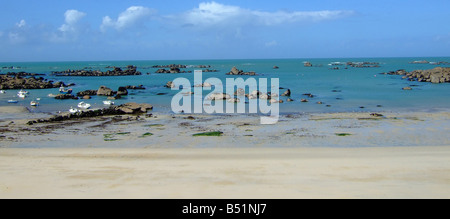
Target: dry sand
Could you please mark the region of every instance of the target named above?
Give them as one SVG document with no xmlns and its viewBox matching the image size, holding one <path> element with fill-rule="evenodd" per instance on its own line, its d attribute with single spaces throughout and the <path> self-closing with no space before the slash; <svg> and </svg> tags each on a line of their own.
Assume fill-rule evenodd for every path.
<svg viewBox="0 0 450 219">
<path fill-rule="evenodd" d="M 203 149 L 43 149 L 0 149 L 0 198 L 208 198 L 390 198 L 450 198 L 450 146 L 441 147 L 394 147 L 372 148 L 291 148 Z"/>
</svg>

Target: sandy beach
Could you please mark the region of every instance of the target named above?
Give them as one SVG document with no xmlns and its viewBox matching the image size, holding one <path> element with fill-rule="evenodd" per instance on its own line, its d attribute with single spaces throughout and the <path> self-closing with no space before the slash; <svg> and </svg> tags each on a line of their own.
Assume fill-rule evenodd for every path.
<svg viewBox="0 0 450 219">
<path fill-rule="evenodd" d="M 450 198 L 450 147 L 389 147 L 385 148 L 317 148 L 275 149 L 271 148 L 257 149 L 0 149 L 0 198 L 165 198 L 239 198 L 280 198 L 284 199 L 311 198 Z"/>
<path fill-rule="evenodd" d="M 276 125 L 263 126 L 259 124 L 259 116 L 172 115 L 155 113 L 152 117 L 137 116 L 104 117 L 29 125 L 25 124 L 33 117 L 45 117 L 50 115 L 32 114 L 10 108 L 3 111 L 0 123 L 0 198 L 204 198 L 234 198 L 238 199 L 259 198 L 295 199 L 302 198 L 450 198 L 450 143 L 448 137 L 450 112 L 427 113 L 423 112 L 396 113 L 382 112 L 383 116 L 372 116 L 368 113 L 284 114 Z M 222 136 L 194 137 L 198 133 L 220 131 Z"/>
</svg>

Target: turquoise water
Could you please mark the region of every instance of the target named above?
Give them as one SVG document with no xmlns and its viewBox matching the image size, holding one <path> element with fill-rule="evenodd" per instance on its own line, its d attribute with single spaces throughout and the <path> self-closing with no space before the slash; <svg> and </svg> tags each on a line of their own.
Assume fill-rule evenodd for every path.
<svg viewBox="0 0 450 219">
<path fill-rule="evenodd" d="M 104 85 L 116 91 L 119 86 L 134 85 L 143 85 L 148 89 L 144 90 L 128 91 L 132 94 L 120 100 L 115 100 L 116 104 L 128 102 L 150 103 L 155 106 L 155 112 L 171 112 L 170 106 L 172 98 L 179 91 L 172 91 L 163 86 L 178 77 L 187 77 L 193 85 L 193 74 L 155 74 L 156 69 L 150 67 L 154 65 L 179 64 L 190 65 L 211 65 L 211 69 L 216 69 L 220 72 L 203 73 L 203 80 L 215 76 L 223 81 L 229 76 L 225 75 L 234 66 L 245 71 L 256 71 L 259 75 L 255 78 L 279 78 L 280 87 L 291 89 L 293 102 L 286 102 L 280 105 L 281 113 L 324 112 L 417 111 L 446 111 L 450 106 L 450 84 L 437 84 L 413 82 L 401 79 L 401 76 L 382 75 L 378 73 L 404 69 L 408 71 L 419 69 L 430 69 L 437 66 L 428 64 L 409 64 L 417 60 L 427 60 L 433 62 L 443 61 L 450 62 L 450 57 L 436 58 L 373 58 L 343 59 L 284 59 L 262 60 L 214 60 L 128 61 L 56 62 L 26 63 L 0 63 L 0 67 L 7 66 L 21 67 L 18 69 L 0 69 L 1 73 L 25 71 L 31 73 L 41 73 L 46 74 L 48 79 L 68 83 L 75 83 L 74 93 L 90 89 L 98 89 L 99 86 Z M 47 89 L 45 90 L 29 90 L 31 95 L 23 101 L 16 97 L 17 91 L 10 90 L 5 94 L 0 94 L 0 106 L 8 106 L 7 99 L 19 99 L 18 105 L 29 107 L 33 112 L 55 112 L 68 110 L 71 106 L 75 107 L 81 100 L 57 100 L 47 97 L 50 93 L 57 94 L 59 89 Z M 115 66 L 124 68 L 128 65 L 134 65 L 144 74 L 140 76 L 101 77 L 56 77 L 51 75 L 51 71 L 61 71 L 69 69 L 82 69 L 86 67 L 106 71 L 106 66 Z M 335 62 L 349 62 L 379 62 L 381 67 L 377 68 L 356 68 L 340 66 L 340 70 L 332 70 L 328 64 Z M 102 102 L 107 97 L 95 97 L 85 102 L 91 103 L 95 109 L 104 107 Z M 37 98 L 41 98 L 39 107 L 33 109 L 29 105 L 30 101 Z M 303 61 L 307 61 L 322 67 L 304 67 Z M 414 85 L 412 91 L 402 91 L 403 87 Z M 302 93 L 312 93 L 315 98 L 306 98 Z M 301 98 L 310 99 L 308 103 L 299 102 Z M 315 103 L 319 101 L 325 103 L 321 105 Z M 165 95 L 156 95 L 159 93 L 168 93 Z M 183 69 L 193 71 L 195 68 Z M 272 69 L 276 65 L 280 69 Z M 249 76 L 241 76 L 245 79 Z"/>
</svg>

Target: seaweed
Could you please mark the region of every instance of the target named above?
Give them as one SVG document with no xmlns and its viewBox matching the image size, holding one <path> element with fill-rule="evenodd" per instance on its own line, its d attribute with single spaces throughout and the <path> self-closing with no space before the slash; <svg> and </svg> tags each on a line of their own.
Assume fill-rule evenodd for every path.
<svg viewBox="0 0 450 219">
<path fill-rule="evenodd" d="M 212 132 L 208 132 L 195 134 L 193 135 L 194 137 L 203 136 L 222 136 L 223 134 L 224 133 L 219 131 L 216 131 Z"/>
</svg>

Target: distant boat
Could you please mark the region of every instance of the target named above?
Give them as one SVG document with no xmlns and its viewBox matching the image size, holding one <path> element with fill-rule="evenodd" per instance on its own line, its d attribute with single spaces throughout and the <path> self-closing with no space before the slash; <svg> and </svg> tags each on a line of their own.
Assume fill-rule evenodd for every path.
<svg viewBox="0 0 450 219">
<path fill-rule="evenodd" d="M 39 103 L 35 101 L 31 101 L 30 104 L 32 106 L 36 106 L 34 107 L 39 106 Z"/>
<path fill-rule="evenodd" d="M 73 90 L 71 89 L 65 89 L 62 85 L 59 90 L 61 92 L 59 93 L 66 94 L 71 94 Z"/>
<path fill-rule="evenodd" d="M 18 101 L 16 100 L 9 100 L 6 102 L 11 103 L 18 103 Z"/>
<path fill-rule="evenodd" d="M 0 94 L 5 94 L 6 92 L 7 91 L 1 90 L 0 89 Z"/>
<path fill-rule="evenodd" d="M 109 100 L 105 100 L 107 101 L 103 101 L 103 104 L 106 105 L 114 105 L 115 103 Z"/>
<path fill-rule="evenodd" d="M 77 113 L 81 111 L 78 109 L 76 109 L 72 107 L 69 109 L 70 114 L 71 113 Z"/>
<path fill-rule="evenodd" d="M 79 108 L 86 109 L 88 109 L 92 106 L 89 104 L 84 102 L 80 102 L 78 105 Z"/>
<path fill-rule="evenodd" d="M 22 98 L 26 98 L 28 96 L 29 92 L 21 90 L 20 90 L 17 95 L 18 95 L 18 97 Z"/>
<path fill-rule="evenodd" d="M 56 97 L 58 95 L 52 94 L 48 94 L 48 97 Z"/>
</svg>

